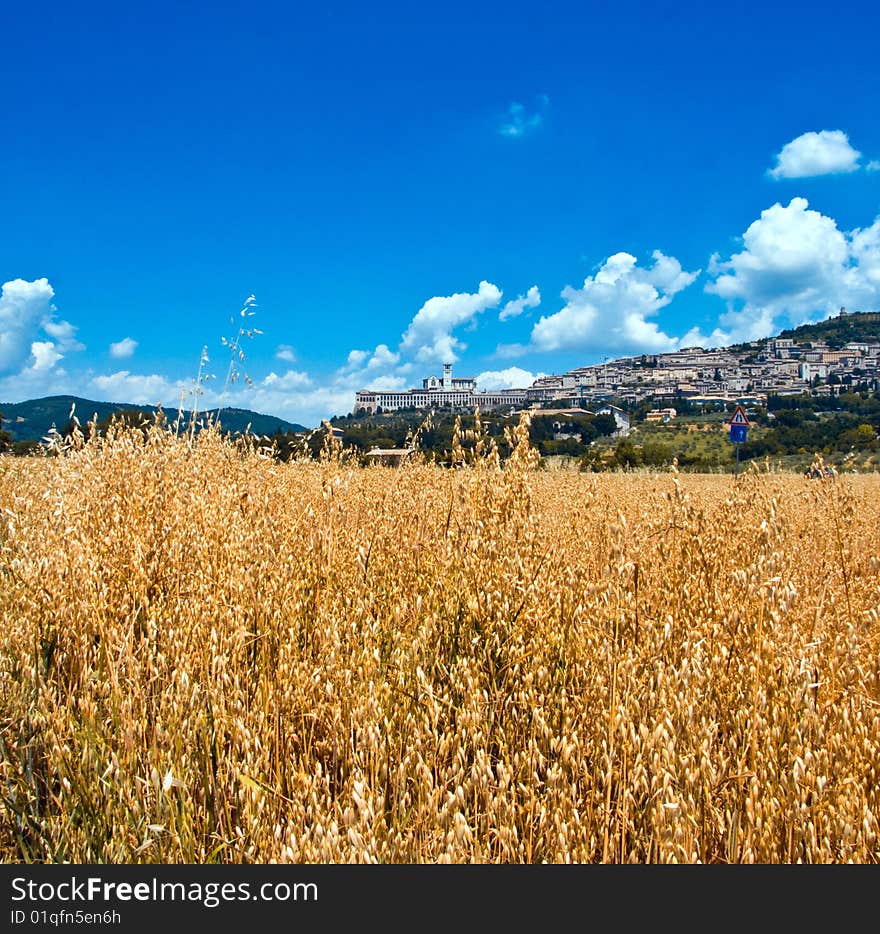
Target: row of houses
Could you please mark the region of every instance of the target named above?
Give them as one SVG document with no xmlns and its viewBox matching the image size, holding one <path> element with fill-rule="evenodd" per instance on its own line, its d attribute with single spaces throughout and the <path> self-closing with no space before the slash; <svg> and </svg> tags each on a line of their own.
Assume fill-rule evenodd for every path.
<svg viewBox="0 0 880 934">
<path fill-rule="evenodd" d="M 623 358 L 536 379 L 531 386 L 487 392 L 479 390 L 476 379 L 453 377 L 452 364 L 444 364 L 442 377 L 430 376 L 422 380 L 422 387 L 403 391 L 362 390 L 356 393 L 354 411 L 373 413 L 410 409 L 453 408 L 489 410 L 503 408 L 514 410 L 557 402 L 566 407 L 594 408 L 613 397 L 633 406 L 649 398 L 661 409 L 677 398 L 705 404 L 760 403 L 770 394 L 797 394 L 824 381 L 826 393 L 832 391 L 830 386 L 866 382 L 876 388 L 880 383 L 880 341 L 855 341 L 835 349 L 822 342 L 798 345 L 793 338 L 774 338 L 740 348 L 706 349 L 691 346 L 674 352 Z"/>
</svg>

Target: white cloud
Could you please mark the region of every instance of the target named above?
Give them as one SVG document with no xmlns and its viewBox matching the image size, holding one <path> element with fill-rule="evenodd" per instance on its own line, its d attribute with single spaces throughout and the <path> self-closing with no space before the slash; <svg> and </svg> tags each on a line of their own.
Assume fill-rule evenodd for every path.
<svg viewBox="0 0 880 934">
<path fill-rule="evenodd" d="M 275 357 L 280 360 L 291 363 L 296 362 L 296 355 L 294 349 L 291 345 L 281 344 L 276 347 Z"/>
<path fill-rule="evenodd" d="M 379 344 L 373 352 L 357 349 L 351 350 L 348 355 L 346 364 L 341 368 L 340 373 L 350 373 L 356 370 L 373 371 L 394 366 L 400 359 L 400 354 L 394 352 L 385 344 Z"/>
<path fill-rule="evenodd" d="M 858 161 L 861 154 L 850 145 L 847 134 L 840 130 L 824 130 L 819 132 L 807 132 L 786 144 L 776 156 L 777 165 L 768 172 L 774 178 L 798 178 L 852 172 L 858 168 Z"/>
<path fill-rule="evenodd" d="M 386 344 L 378 344 L 374 351 L 354 350 L 349 353 L 345 364 L 334 373 L 319 380 L 302 371 L 290 370 L 283 374 L 271 373 L 248 389 L 242 386 L 227 393 L 221 401 L 214 390 L 205 391 L 201 407 L 212 407 L 219 404 L 240 407 L 271 414 L 312 427 L 320 425 L 322 419 L 335 415 L 345 415 L 353 410 L 355 394 L 359 389 L 398 390 L 412 388 L 403 373 L 411 368 L 408 364 L 399 365 L 400 354 L 391 351 Z"/>
<path fill-rule="evenodd" d="M 48 370 L 41 370 L 32 365 L 13 373 L 0 377 L 0 399 L 12 402 L 44 397 L 49 395 L 80 394 L 81 385 L 70 377 L 64 369 L 56 366 Z"/>
<path fill-rule="evenodd" d="M 381 343 L 372 351 L 353 351 L 344 370 L 317 383 L 307 372 L 290 369 L 282 373 L 271 372 L 249 388 L 242 384 L 227 387 L 225 394 L 215 382 L 202 383 L 197 394 L 194 380 L 175 380 L 159 373 L 136 373 L 126 369 L 101 374 L 90 370 L 68 373 L 57 365 L 65 351 L 83 348 L 75 339 L 76 327 L 54 317 L 53 290 L 46 279 L 28 282 L 18 279 L 5 284 L 0 295 L 0 397 L 12 400 L 67 393 L 94 399 L 136 404 L 162 404 L 169 413 L 181 406 L 190 410 L 197 405 L 200 411 L 221 406 L 234 406 L 272 414 L 311 426 L 319 425 L 321 420 L 334 414 L 346 414 L 352 410 L 355 392 L 369 384 L 381 389 L 410 388 L 404 374 L 413 369 L 410 361 L 400 363 L 400 354 Z M 110 345 L 116 357 L 134 350 L 137 343 L 129 337 Z M 275 355 L 281 359 L 294 356 L 292 346 L 278 345 Z M 426 313 L 415 330 L 426 328 L 425 333 L 433 333 L 430 315 Z M 39 339 L 42 332 L 53 340 Z"/>
<path fill-rule="evenodd" d="M 356 349 L 352 349 L 348 354 L 346 368 L 356 368 L 362 366 L 370 355 L 369 351 Z"/>
<path fill-rule="evenodd" d="M 713 255 L 708 271 L 716 280 L 708 284 L 706 290 L 728 300 L 728 312 L 721 317 L 721 325 L 734 341 L 765 337 L 778 329 L 780 317 L 795 325 L 834 313 L 842 306 L 855 310 L 873 310 L 880 305 L 880 217 L 868 228 L 842 233 L 833 219 L 809 208 L 806 198 L 793 198 L 787 207 L 777 203 L 762 212 L 760 218 L 752 223 L 742 237 L 744 249 L 724 261 Z"/>
<path fill-rule="evenodd" d="M 525 296 L 519 295 L 517 298 L 506 303 L 499 314 L 499 320 L 504 321 L 522 315 L 526 309 L 539 306 L 541 302 L 541 297 L 540 292 L 537 286 L 531 286 Z"/>
<path fill-rule="evenodd" d="M 372 356 L 367 364 L 367 369 L 374 369 L 388 367 L 395 365 L 400 360 L 400 355 L 390 350 L 386 344 L 378 344 Z"/>
<path fill-rule="evenodd" d="M 85 345 L 78 341 L 75 336 L 77 327 L 66 321 L 47 319 L 42 322 L 42 329 L 55 340 L 60 350 L 65 353 L 70 352 L 81 351 L 85 349 Z"/>
<path fill-rule="evenodd" d="M 691 347 L 701 347 L 705 349 L 724 347 L 734 342 L 730 332 L 717 327 L 707 335 L 698 327 L 692 327 L 678 342 L 679 349 Z"/>
<path fill-rule="evenodd" d="M 261 388 L 239 400 L 228 401 L 224 404 L 249 408 L 261 412 L 269 413 L 310 428 L 318 427 L 323 419 L 338 415 L 348 414 L 353 410 L 355 393 L 347 387 L 331 384 L 325 385 L 315 385 L 310 388 L 295 392 L 281 393 Z"/>
<path fill-rule="evenodd" d="M 76 338 L 76 327 L 67 321 L 54 318 L 55 306 L 51 303 L 55 292 L 45 277 L 31 281 L 16 279 L 4 283 L 0 292 L 0 374 L 22 373 L 26 370 L 45 373 L 68 353 L 86 349 Z M 43 340 L 41 336 L 48 336 L 52 340 Z"/>
<path fill-rule="evenodd" d="M 57 362 L 63 358 L 63 354 L 58 352 L 54 343 L 49 341 L 45 342 L 33 342 L 30 347 L 34 362 L 31 368 L 34 372 L 51 370 Z"/>
<path fill-rule="evenodd" d="M 110 344 L 109 349 L 110 356 L 117 359 L 128 358 L 133 355 L 139 343 L 128 336 L 120 341 Z"/>
<path fill-rule="evenodd" d="M 457 293 L 450 296 L 437 296 L 426 301 L 413 319 L 403 336 L 400 347 L 404 351 L 415 354 L 420 362 L 455 362 L 458 358 L 456 351 L 467 347 L 451 334 L 455 328 L 469 322 L 485 309 L 497 306 L 503 294 L 495 285 L 484 280 L 480 282 L 478 293 Z"/>
<path fill-rule="evenodd" d="M 259 412 L 271 414 L 310 427 L 317 427 L 325 417 L 349 414 L 353 409 L 356 390 L 364 387 L 351 382 L 351 377 L 317 382 L 306 374 L 299 374 L 292 378 L 280 377 L 276 380 L 265 379 L 256 384 L 252 390 L 240 388 L 219 400 L 215 394 L 207 393 L 201 407 L 213 407 L 219 404 L 250 409 Z M 376 388 L 391 389 L 409 388 L 402 385 L 402 381 L 380 376 Z"/>
<path fill-rule="evenodd" d="M 51 301 L 55 293 L 47 279 L 42 278 L 30 282 L 20 279 L 11 280 L 3 284 L 0 293 L 0 372 L 7 372 L 19 369 L 25 364 L 32 352 L 31 347 L 43 320 L 49 318 L 53 309 Z"/>
<path fill-rule="evenodd" d="M 526 388 L 532 385 L 536 378 L 545 374 L 535 374 L 516 366 L 502 370 L 481 372 L 476 378 L 478 390 L 491 391 L 512 388 Z"/>
<path fill-rule="evenodd" d="M 369 388 L 384 391 L 399 391 L 412 388 L 408 381 L 403 377 L 392 374 L 385 374 L 371 380 Z"/>
<path fill-rule="evenodd" d="M 845 299 L 851 303 L 852 310 L 877 310 L 880 305 L 880 215 L 869 228 L 853 230 L 848 236 L 850 247 L 851 266 L 848 272 L 848 293 Z"/>
<path fill-rule="evenodd" d="M 625 252 L 614 254 L 605 261 L 594 276 L 585 278 L 583 287 L 578 290 L 568 285 L 561 293 L 567 304 L 562 310 L 550 316 L 542 316 L 532 329 L 531 348 L 542 351 L 573 350 L 599 347 L 613 351 L 634 352 L 654 352 L 674 349 L 679 341 L 659 330 L 657 324 L 647 319 L 669 303 L 676 294 L 691 284 L 700 272 L 685 272 L 677 260 L 655 249 L 653 254 L 654 264 L 651 268 L 639 267 L 635 257 Z"/>
<path fill-rule="evenodd" d="M 866 167 L 866 171 L 873 172 L 880 171 L 880 160 L 872 160 L 867 163 Z"/>
<path fill-rule="evenodd" d="M 182 393 L 186 394 L 187 386 L 183 381 L 173 382 L 161 375 L 155 374 L 145 375 L 133 374 L 125 369 L 112 374 L 98 375 L 91 378 L 90 383 L 106 401 L 113 402 L 152 405 L 161 404 L 167 407 L 176 406 L 180 403 Z M 192 401 L 184 400 L 184 408 L 192 408 Z M 200 403 L 199 408 L 207 407 Z"/>
<path fill-rule="evenodd" d="M 312 381 L 306 372 L 290 370 L 281 376 L 271 371 L 262 381 L 262 386 L 280 390 L 286 390 L 310 385 Z"/>
<path fill-rule="evenodd" d="M 494 355 L 500 359 L 515 359 L 526 355 L 529 351 L 529 346 L 521 343 L 511 343 L 507 344 L 498 344 Z"/>
<path fill-rule="evenodd" d="M 505 122 L 499 128 L 499 133 L 503 136 L 510 138 L 519 138 L 539 128 L 543 122 L 543 112 L 549 103 L 549 99 L 542 94 L 539 98 L 539 109 L 530 112 L 520 102 L 514 102 L 510 104 Z"/>
<path fill-rule="evenodd" d="M 334 414 L 346 414 L 352 410 L 355 391 L 348 386 L 331 383 L 317 385 L 307 373 L 291 370 L 281 374 L 271 373 L 248 388 L 245 384 L 238 384 L 224 393 L 215 383 L 202 384 L 200 393 L 196 396 L 194 381 L 173 381 L 160 374 L 137 374 L 123 370 L 111 374 L 91 376 L 85 381 L 56 391 L 67 391 L 113 402 L 151 405 L 162 404 L 168 413 L 175 412 L 182 405 L 183 409 L 204 411 L 220 407 L 235 407 L 273 415 L 312 427 L 319 425 L 322 419 Z"/>
</svg>

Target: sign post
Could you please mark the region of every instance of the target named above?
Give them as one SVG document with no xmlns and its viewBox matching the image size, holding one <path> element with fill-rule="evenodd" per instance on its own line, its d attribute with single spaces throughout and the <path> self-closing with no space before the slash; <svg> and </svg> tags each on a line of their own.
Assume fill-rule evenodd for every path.
<svg viewBox="0 0 880 934">
<path fill-rule="evenodd" d="M 728 423 L 730 428 L 730 440 L 735 444 L 736 454 L 735 479 L 738 477 L 739 453 L 739 446 L 746 441 L 748 427 L 750 423 L 742 406 L 738 404 L 732 416 Z"/>
</svg>

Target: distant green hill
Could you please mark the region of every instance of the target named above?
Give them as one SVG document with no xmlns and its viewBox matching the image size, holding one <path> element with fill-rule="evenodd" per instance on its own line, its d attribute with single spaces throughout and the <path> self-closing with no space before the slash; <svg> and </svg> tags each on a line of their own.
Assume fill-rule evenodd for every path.
<svg viewBox="0 0 880 934">
<path fill-rule="evenodd" d="M 157 411 L 156 406 L 101 402 L 68 395 L 46 397 L 17 403 L 0 403 L 3 420 L 2 428 L 10 433 L 14 441 L 39 441 L 47 435 L 53 425 L 61 431 L 68 422 L 71 408 L 75 403 L 75 414 L 83 426 L 96 415 L 99 422 L 121 411 L 140 411 L 151 414 Z M 279 431 L 285 433 L 307 431 L 304 426 L 275 417 L 237 408 L 222 408 L 220 412 L 220 423 L 223 430 L 233 433 L 243 433 L 250 424 L 250 432 L 259 435 L 272 435 Z M 177 418 L 177 409 L 165 411 L 170 422 Z M 189 422 L 190 412 L 184 411 L 183 416 L 184 423 Z M 217 413 L 213 410 L 202 414 L 206 416 Z"/>
<path fill-rule="evenodd" d="M 880 341 L 880 312 L 858 312 L 835 316 L 820 322 L 782 331 L 778 337 L 794 339 L 796 343 L 801 344 L 824 341 L 833 349 L 838 349 L 850 342 L 863 342 Z"/>
</svg>

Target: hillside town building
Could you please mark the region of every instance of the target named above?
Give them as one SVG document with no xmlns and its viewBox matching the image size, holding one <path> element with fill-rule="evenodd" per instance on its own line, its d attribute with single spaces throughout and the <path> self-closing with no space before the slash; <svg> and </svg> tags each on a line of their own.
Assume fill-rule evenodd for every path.
<svg viewBox="0 0 880 934">
<path fill-rule="evenodd" d="M 362 390 L 356 394 L 354 410 L 373 414 L 404 409 L 457 408 L 471 410 L 576 407 L 602 412 L 597 406 L 610 401 L 633 406 L 650 399 L 658 408 L 669 408 L 677 398 L 713 407 L 723 407 L 729 403 L 763 404 L 769 394 L 794 395 L 807 391 L 832 394 L 863 383 L 875 391 L 880 383 L 880 341 L 859 340 L 834 349 L 821 340 L 799 343 L 792 338 L 777 337 L 729 348 L 688 347 L 672 352 L 621 358 L 536 379 L 531 386 L 490 392 L 479 391 L 476 379 L 453 377 L 451 364 L 444 364 L 442 377 L 430 376 L 422 380 L 422 388 L 403 391 Z M 613 413 L 621 430 L 623 412 L 619 409 Z"/>
<path fill-rule="evenodd" d="M 509 389 L 492 392 L 478 391 L 475 378 L 453 378 L 451 363 L 444 364 L 442 377 L 431 376 L 422 380 L 422 388 L 402 391 L 364 390 L 356 392 L 354 412 L 364 411 L 370 414 L 408 409 L 460 408 L 472 410 L 479 407 L 481 411 L 502 407 L 522 407 L 526 400 L 526 389 Z"/>
</svg>

